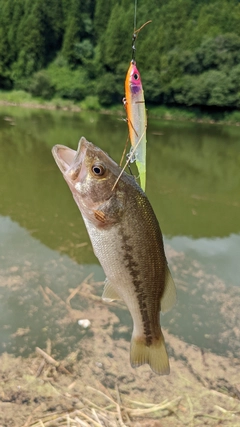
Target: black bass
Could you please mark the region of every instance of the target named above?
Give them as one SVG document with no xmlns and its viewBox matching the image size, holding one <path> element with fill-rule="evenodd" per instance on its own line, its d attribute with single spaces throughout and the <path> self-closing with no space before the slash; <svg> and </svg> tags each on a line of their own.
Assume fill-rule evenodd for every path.
<svg viewBox="0 0 240 427">
<path fill-rule="evenodd" d="M 138 185 L 133 177 L 123 172 L 116 185 L 116 180 L 122 170 L 107 154 L 82 137 L 79 143 L 77 151 L 61 145 L 54 146 L 52 151 L 56 162 L 66 181 L 80 210 L 92 243 L 95 254 L 101 264 L 106 275 L 106 280 L 102 299 L 109 301 L 121 298 L 126 304 L 131 314 L 133 321 L 133 329 L 130 358 L 133 368 L 148 362 L 153 371 L 158 374 L 169 374 L 169 362 L 164 340 L 160 325 L 160 311 L 164 312 L 168 310 L 174 305 L 176 298 L 175 286 L 168 268 L 164 250 L 161 231 L 155 214 L 145 194 Z"/>
</svg>

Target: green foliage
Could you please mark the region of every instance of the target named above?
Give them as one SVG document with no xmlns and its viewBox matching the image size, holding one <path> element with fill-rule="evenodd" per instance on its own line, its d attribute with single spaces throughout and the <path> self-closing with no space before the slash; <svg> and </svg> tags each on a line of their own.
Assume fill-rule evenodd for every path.
<svg viewBox="0 0 240 427">
<path fill-rule="evenodd" d="M 54 96 L 80 101 L 86 99 L 86 105 L 98 107 L 97 98 L 103 106 L 120 103 L 124 93 L 124 80 L 132 55 L 131 42 L 133 30 L 134 1 L 124 0 L 0 0 L 0 88 L 7 89 L 16 88 L 25 89 L 36 95 L 48 99 Z M 146 102 L 153 104 L 168 104 L 177 105 L 240 108 L 240 2 L 236 0 L 168 0 L 159 2 L 158 0 L 139 0 L 137 11 L 137 28 L 150 19 L 152 23 L 146 26 L 138 35 L 136 46 L 136 58 L 138 67 L 141 73 Z"/>
<path fill-rule="evenodd" d="M 93 31 L 92 16 L 91 8 L 92 4 L 91 1 L 77 0 L 71 0 L 69 3 L 69 10 L 67 15 L 66 26 L 63 42 L 62 52 L 63 54 L 71 65 L 76 66 L 84 63 L 84 58 L 91 58 L 93 55 L 93 46 L 91 41 L 93 38 L 94 29 Z"/>
<path fill-rule="evenodd" d="M 93 83 L 87 78 L 87 72 L 84 68 L 70 69 L 66 64 L 63 58 L 59 58 L 49 66 L 46 71 L 46 75 L 54 88 L 57 96 L 68 99 L 72 99 L 78 101 L 83 100 L 88 94 L 92 92 Z"/>
<path fill-rule="evenodd" d="M 101 109 L 101 105 L 100 105 L 98 97 L 96 96 L 89 95 L 80 103 L 80 107 L 83 109 L 89 110 L 98 111 Z"/>
<path fill-rule="evenodd" d="M 74 48 L 74 53 L 76 60 L 80 63 L 84 64 L 85 60 L 92 59 L 93 57 L 94 49 L 92 44 L 90 40 L 89 39 L 85 39 L 81 42 L 75 43 Z"/>
<path fill-rule="evenodd" d="M 96 3 L 94 17 L 94 31 L 95 39 L 98 40 L 104 33 L 106 29 L 111 11 L 111 6 L 112 2 L 111 0 L 105 1 L 107 0 L 98 0 Z"/>
<path fill-rule="evenodd" d="M 67 23 L 67 28 L 64 37 L 63 48 L 62 50 L 63 54 L 66 58 L 70 64 L 74 64 L 78 62 L 76 56 L 75 48 L 76 44 L 80 42 L 80 31 L 81 21 L 80 23 L 78 17 L 73 15 L 74 16 L 69 16 Z"/>
<path fill-rule="evenodd" d="M 40 97 L 47 100 L 52 98 L 55 92 L 55 90 L 54 86 L 51 82 L 50 78 L 46 71 L 42 70 L 34 74 L 31 80 L 28 90 L 33 96 Z"/>
<path fill-rule="evenodd" d="M 10 91 L 0 91 L 0 99 L 7 102 L 19 103 L 28 103 L 32 101 L 32 97 L 31 94 L 26 92 L 27 91 L 19 90 L 14 90 Z"/>
<path fill-rule="evenodd" d="M 160 82 L 160 73 L 155 70 L 149 70 L 149 72 L 143 75 L 144 79 L 144 94 L 146 99 L 151 99 L 152 104 L 153 103 L 162 103 L 163 99 L 163 93 L 162 88 Z"/>
<path fill-rule="evenodd" d="M 105 74 L 99 79 L 96 91 L 99 98 L 101 104 L 107 106 L 109 106 L 119 101 L 119 95 L 117 91 L 116 84 L 116 78 L 114 74 L 109 72 Z"/>
</svg>

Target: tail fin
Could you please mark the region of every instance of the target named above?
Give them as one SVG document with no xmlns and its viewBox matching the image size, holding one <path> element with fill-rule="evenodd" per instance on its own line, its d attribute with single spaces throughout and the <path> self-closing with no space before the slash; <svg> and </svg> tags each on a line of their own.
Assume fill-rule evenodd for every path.
<svg viewBox="0 0 240 427">
<path fill-rule="evenodd" d="M 159 339 L 155 339 L 151 345 L 147 346 L 144 339 L 137 339 L 134 337 L 132 337 L 130 356 L 131 367 L 135 367 L 140 366 L 146 363 L 148 363 L 153 371 L 157 374 L 162 375 L 166 375 L 170 373 L 169 361 L 162 332 L 161 331 L 161 335 Z"/>
</svg>

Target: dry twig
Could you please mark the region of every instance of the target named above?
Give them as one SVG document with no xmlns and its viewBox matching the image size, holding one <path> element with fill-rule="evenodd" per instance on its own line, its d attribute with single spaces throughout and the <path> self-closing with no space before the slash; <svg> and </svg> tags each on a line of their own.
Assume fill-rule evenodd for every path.
<svg viewBox="0 0 240 427">
<path fill-rule="evenodd" d="M 54 358 L 49 355 L 44 351 L 38 347 L 36 347 L 36 352 L 42 356 L 46 361 L 48 364 L 52 365 L 59 370 L 66 374 L 71 375 L 71 374 L 61 363 L 56 361 Z"/>
</svg>

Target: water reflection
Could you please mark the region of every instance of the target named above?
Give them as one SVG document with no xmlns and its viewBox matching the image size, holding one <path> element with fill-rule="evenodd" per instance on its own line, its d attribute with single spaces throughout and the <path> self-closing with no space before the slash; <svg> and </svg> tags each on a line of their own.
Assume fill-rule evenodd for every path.
<svg viewBox="0 0 240 427">
<path fill-rule="evenodd" d="M 60 352 L 63 357 L 70 352 L 71 342 L 78 342 L 82 336 L 81 331 L 77 324 L 77 320 L 61 323 L 67 313 L 65 301 L 69 295 L 70 289 L 75 288 L 87 277 L 92 274 L 95 280 L 103 280 L 104 276 L 100 267 L 96 264 L 80 265 L 73 261 L 66 255 L 61 255 L 56 251 L 51 250 L 34 238 L 24 229 L 7 217 L 0 217 L 0 258 L 1 262 L 0 273 L 0 285 L 1 289 L 0 310 L 0 353 L 4 351 L 11 353 L 26 355 L 34 351 L 35 346 L 45 347 L 47 338 L 52 340 L 55 350 Z M 79 310 L 84 309 L 84 301 L 78 300 Z M 52 292 L 49 297 L 47 292 L 49 288 Z"/>
<path fill-rule="evenodd" d="M 240 241 L 240 235 L 232 235 L 226 238 L 209 239 L 205 238 L 195 239 L 184 236 L 177 236 L 170 239 L 165 239 L 167 252 L 178 292 L 178 301 L 176 307 L 162 318 L 163 325 L 167 327 L 171 333 L 175 334 L 187 341 L 220 354 L 233 354 L 239 357 L 240 315 L 239 311 L 240 297 L 240 289 L 239 274 L 240 270 L 238 252 Z"/>
<path fill-rule="evenodd" d="M 91 334 L 91 330 L 83 330 L 79 328 L 77 320 L 83 318 L 89 313 L 91 322 L 91 311 L 95 304 L 103 304 L 101 300 L 96 302 L 84 294 L 84 285 L 79 286 L 83 280 L 91 274 L 91 290 L 93 297 L 102 295 L 104 274 L 100 266 L 96 264 L 79 265 L 68 257 L 50 249 L 35 239 L 24 229 L 7 217 L 0 217 L 0 257 L 1 261 L 0 278 L 1 293 L 0 306 L 0 352 L 7 351 L 11 353 L 27 355 L 33 351 L 36 346 L 45 347 L 47 338 L 51 339 L 54 351 L 62 357 L 78 348 L 80 340 L 87 334 Z M 239 355 L 239 347 L 234 337 L 234 327 L 240 327 L 240 317 L 239 313 L 240 293 L 239 282 L 230 282 L 228 275 L 232 268 L 237 274 L 239 269 L 238 260 L 231 257 L 240 243 L 240 236 L 231 236 L 230 238 L 218 239 L 221 243 L 216 246 L 216 240 L 206 239 L 195 240 L 184 237 L 166 238 L 166 249 L 178 290 L 178 303 L 171 312 L 162 317 L 162 324 L 172 333 L 182 338 L 186 341 L 222 354 Z M 114 325 L 112 338 L 117 340 L 121 337 L 130 341 L 132 328 L 130 315 L 123 307 L 109 304 L 109 310 L 115 313 L 120 322 Z M 70 306 L 67 302 L 70 294 L 79 287 L 80 295 L 75 294 Z M 224 266 L 216 271 L 216 266 L 221 265 L 224 258 Z M 225 312 L 231 309 L 231 316 Z"/>
<path fill-rule="evenodd" d="M 77 316 L 95 303 L 79 296 L 73 301 L 76 316 L 67 321 L 69 315 L 66 306 L 51 298 L 49 303 L 43 291 L 49 287 L 63 302 L 69 297 L 70 289 L 76 288 L 87 275 L 93 272 L 91 289 L 95 295 L 100 295 L 103 287 L 93 284 L 104 279 L 104 275 L 96 260 L 79 212 L 65 183 L 52 158 L 51 147 L 57 143 L 69 145 L 75 149 L 81 135 L 85 136 L 110 154 L 118 162 L 127 137 L 127 127 L 123 121 L 113 116 L 105 116 L 94 113 L 75 114 L 67 112 L 52 112 L 0 107 L 0 216 L 1 297 L 0 302 L 0 351 L 21 352 L 26 355 L 33 350 L 35 345 L 44 346 L 47 336 L 52 339 L 57 351 L 64 355 L 77 344 L 82 335 L 77 324 Z M 191 123 L 150 121 L 148 132 L 148 166 L 147 193 L 159 220 L 165 239 L 169 259 L 178 290 L 178 304 L 171 312 L 163 316 L 163 323 L 170 331 L 188 341 L 220 353 L 230 351 L 235 355 L 239 354 L 237 333 L 240 329 L 240 298 L 238 250 L 240 242 L 240 167 L 239 127 L 202 125 Z M 125 329 L 113 328 L 113 340 L 120 335 L 130 340 L 130 318 L 121 307 L 114 307 L 115 311 Z"/>
<path fill-rule="evenodd" d="M 205 238 L 193 239 L 186 236 L 177 236 L 166 240 L 175 250 L 184 252 L 187 258 L 194 260 L 197 259 L 210 273 L 218 275 L 225 282 L 227 286 L 240 286 L 240 266 L 239 259 L 240 235 L 231 234 L 230 236 L 223 238 L 215 238 L 211 239 Z"/>
</svg>

